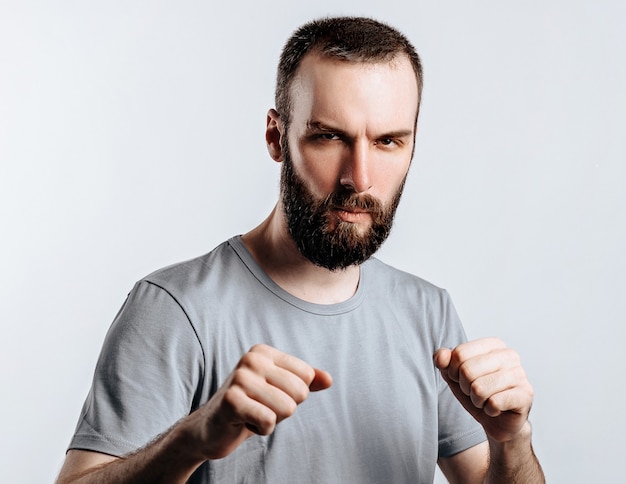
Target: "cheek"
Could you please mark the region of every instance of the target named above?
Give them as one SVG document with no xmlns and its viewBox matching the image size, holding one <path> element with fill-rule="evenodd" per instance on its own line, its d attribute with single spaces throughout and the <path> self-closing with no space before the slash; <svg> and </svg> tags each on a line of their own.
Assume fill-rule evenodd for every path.
<svg viewBox="0 0 626 484">
<path fill-rule="evenodd" d="M 337 153 L 336 150 L 302 149 L 299 154 L 298 159 L 293 158 L 295 169 L 308 184 L 317 196 L 325 196 L 334 191 L 338 188 L 340 184 L 342 164 L 341 161 L 341 154 Z"/>
<path fill-rule="evenodd" d="M 325 146 L 310 145 L 305 142 L 292 144 L 297 147 L 291 153 L 294 169 L 304 179 L 312 193 L 318 197 L 324 197 L 340 188 L 345 169 L 350 159 L 350 150 L 339 143 Z M 367 167 L 372 184 L 371 195 L 386 203 L 395 196 L 409 169 L 410 159 L 406 154 L 370 152 Z"/>
<path fill-rule="evenodd" d="M 325 196 L 337 190 L 340 186 L 340 181 L 341 177 L 340 172 L 331 166 L 325 165 L 317 165 L 309 167 L 305 173 L 306 179 L 312 188 L 316 191 L 318 196 Z"/>
<path fill-rule="evenodd" d="M 408 163 L 396 164 L 391 163 L 387 164 L 381 164 L 378 168 L 372 171 L 372 176 L 375 177 L 376 183 L 371 194 L 386 203 L 392 199 L 400 188 L 408 172 Z"/>
</svg>

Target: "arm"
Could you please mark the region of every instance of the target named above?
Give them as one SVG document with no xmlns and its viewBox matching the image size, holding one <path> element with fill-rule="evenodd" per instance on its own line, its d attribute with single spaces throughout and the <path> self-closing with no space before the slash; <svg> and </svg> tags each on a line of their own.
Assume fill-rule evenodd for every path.
<svg viewBox="0 0 626 484">
<path fill-rule="evenodd" d="M 439 349 L 434 356 L 436 365 L 455 396 L 469 413 L 484 427 L 489 443 L 473 448 L 447 459 L 441 459 L 440 465 L 444 473 L 454 482 L 479 482 L 483 474 L 485 483 L 544 483 L 545 479 L 540 465 L 532 449 L 531 432 L 528 416 L 533 401 L 533 390 L 521 365 L 518 354 L 496 339 L 490 338 L 465 343 L 453 349 Z"/>
<path fill-rule="evenodd" d="M 134 482 L 141 483 L 184 483 L 205 460 L 222 458 L 234 451 L 240 444 L 253 434 L 269 435 L 277 424 L 294 413 L 297 406 L 307 398 L 310 391 L 324 390 L 332 384 L 331 376 L 325 372 L 313 368 L 301 360 L 264 345 L 257 345 L 244 355 L 224 384 L 205 405 L 182 420 L 154 442 L 143 449 L 125 458 L 116 458 L 97 453 L 82 451 L 69 451 L 58 479 L 58 484 L 80 483 Z"/>
</svg>

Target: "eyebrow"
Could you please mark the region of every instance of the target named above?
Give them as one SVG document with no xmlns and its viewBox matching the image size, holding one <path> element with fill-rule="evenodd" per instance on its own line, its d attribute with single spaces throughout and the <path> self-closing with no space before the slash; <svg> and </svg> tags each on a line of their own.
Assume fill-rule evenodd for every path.
<svg viewBox="0 0 626 484">
<path fill-rule="evenodd" d="M 318 121 L 309 121 L 306 123 L 307 131 L 318 131 L 330 133 L 345 134 L 343 130 L 330 126 Z M 400 138 L 409 137 L 413 135 L 413 129 L 407 129 L 405 130 L 399 130 L 387 132 L 376 137 L 378 138 Z"/>
<path fill-rule="evenodd" d="M 338 133 L 344 132 L 342 130 L 334 128 L 321 122 L 315 121 L 308 121 L 306 124 L 308 132 L 309 131 L 318 131 Z"/>
</svg>

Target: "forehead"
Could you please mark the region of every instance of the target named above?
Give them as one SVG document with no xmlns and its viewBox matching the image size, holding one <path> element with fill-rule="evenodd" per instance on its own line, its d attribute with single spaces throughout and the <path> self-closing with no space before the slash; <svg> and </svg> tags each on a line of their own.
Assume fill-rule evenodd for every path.
<svg viewBox="0 0 626 484">
<path fill-rule="evenodd" d="M 305 55 L 299 67 L 291 87 L 291 117 L 293 122 L 299 119 L 304 121 L 321 117 L 337 122 L 366 121 L 380 126 L 395 125 L 405 128 L 407 123 L 414 125 L 416 120 L 418 101 L 418 89 L 416 76 L 408 57 L 400 55 L 388 62 L 354 62 L 335 59 L 314 53 Z"/>
</svg>

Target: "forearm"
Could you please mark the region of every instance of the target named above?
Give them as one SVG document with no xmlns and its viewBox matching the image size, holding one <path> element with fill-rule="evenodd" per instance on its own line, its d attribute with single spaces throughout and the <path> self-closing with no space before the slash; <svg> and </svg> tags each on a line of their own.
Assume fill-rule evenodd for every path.
<svg viewBox="0 0 626 484">
<path fill-rule="evenodd" d="M 490 454 L 490 462 L 485 480 L 485 484 L 505 483 L 510 484 L 522 483 L 526 484 L 545 483 L 545 478 L 541 466 L 532 449 L 530 424 L 527 422 L 519 436 L 511 441 L 505 442 L 497 442 L 493 440 L 489 440 Z"/>
<path fill-rule="evenodd" d="M 203 462 L 214 459 L 220 459 L 230 454 L 243 442 L 254 434 L 270 435 L 278 423 L 292 415 L 297 405 L 303 402 L 311 391 L 323 390 L 331 386 L 332 378 L 328 373 L 313 367 L 295 357 L 265 345 L 255 345 L 240 361 L 226 381 L 207 403 L 180 421 L 160 438 L 140 451 L 125 458 L 107 462 L 111 458 L 100 453 L 98 458 L 84 457 L 85 451 L 71 451 L 67 457 L 56 484 L 142 483 L 184 483 Z"/>
<path fill-rule="evenodd" d="M 130 483 L 184 483 L 204 460 L 201 456 L 193 456 L 178 429 L 174 428 L 151 444 L 131 455 L 100 465 L 88 467 L 81 466 L 73 467 L 70 463 L 69 468 L 63 468 L 56 484 L 90 484 L 119 482 Z"/>
</svg>

